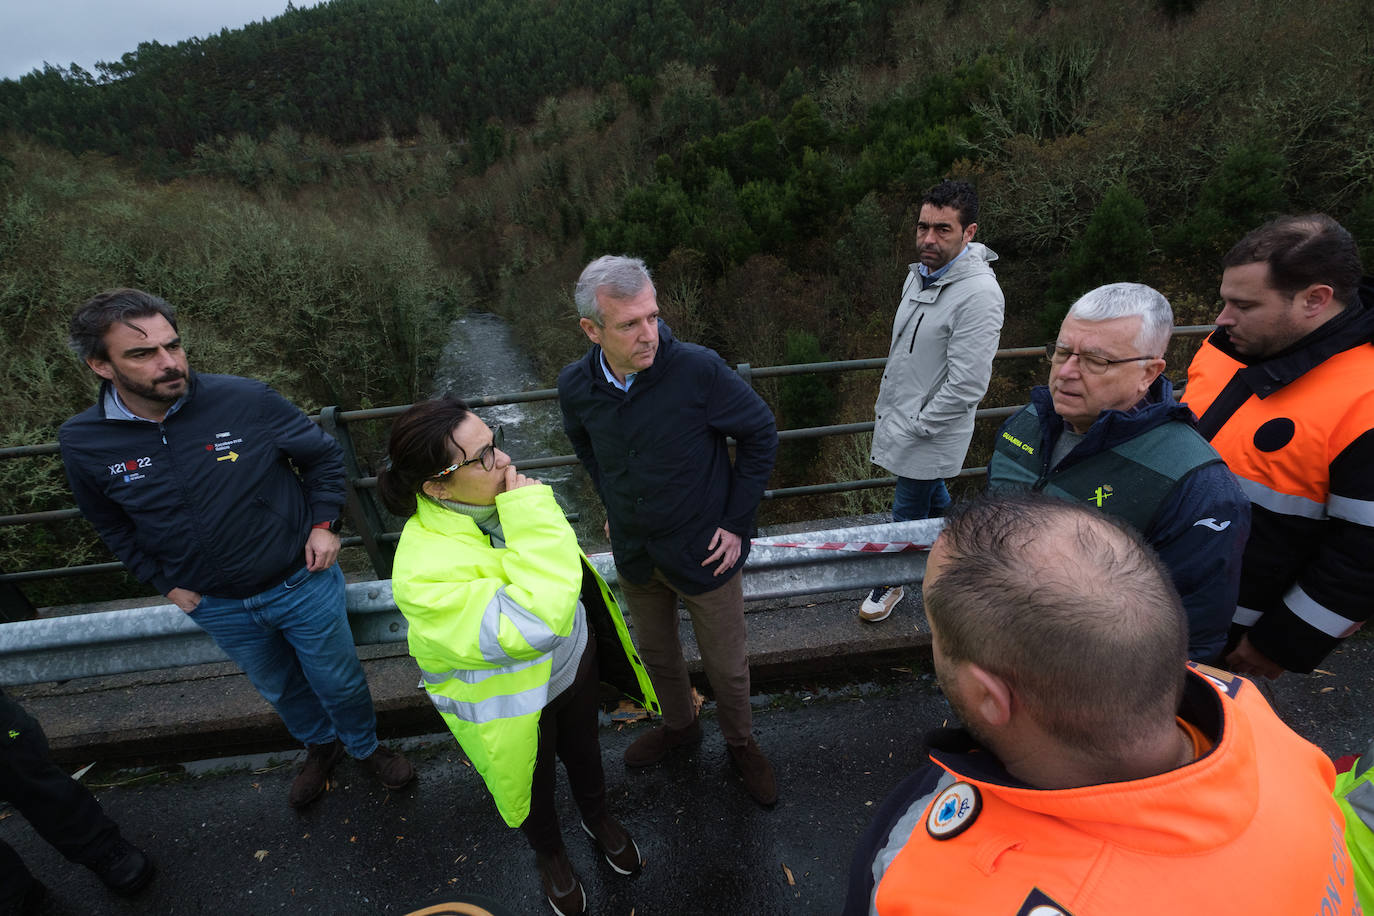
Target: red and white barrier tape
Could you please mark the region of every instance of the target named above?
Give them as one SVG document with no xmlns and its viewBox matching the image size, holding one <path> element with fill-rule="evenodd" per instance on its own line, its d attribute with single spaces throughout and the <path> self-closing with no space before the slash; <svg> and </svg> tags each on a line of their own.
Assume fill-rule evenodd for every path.
<svg viewBox="0 0 1374 916">
<path fill-rule="evenodd" d="M 912 542 L 789 542 L 770 540 L 754 540 L 754 546 L 771 547 L 796 548 L 871 553 L 894 553 L 912 551 L 929 551 L 931 545 Z"/>
</svg>

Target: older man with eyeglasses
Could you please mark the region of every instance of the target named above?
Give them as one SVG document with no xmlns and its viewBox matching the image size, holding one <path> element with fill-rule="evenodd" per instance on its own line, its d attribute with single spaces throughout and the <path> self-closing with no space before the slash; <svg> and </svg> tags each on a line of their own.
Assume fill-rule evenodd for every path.
<svg viewBox="0 0 1374 916">
<path fill-rule="evenodd" d="M 1237 481 L 1214 449 L 1196 432 L 1194 415 L 1174 398 L 1171 384 L 1163 374 L 1174 315 L 1166 298 L 1151 287 L 1133 283 L 1115 283 L 1092 290 L 1072 305 L 1055 340 L 1045 345 L 1050 364 L 1049 384 L 1032 389 L 1031 403 L 999 429 L 988 471 L 989 489 L 1024 488 L 1091 505 L 1134 526 L 1156 550 L 1170 572 L 1189 618 L 1189 658 L 1205 664 L 1217 661 L 1224 647 L 1239 585 L 1241 559 L 1250 526 L 1249 504 Z"/>
</svg>

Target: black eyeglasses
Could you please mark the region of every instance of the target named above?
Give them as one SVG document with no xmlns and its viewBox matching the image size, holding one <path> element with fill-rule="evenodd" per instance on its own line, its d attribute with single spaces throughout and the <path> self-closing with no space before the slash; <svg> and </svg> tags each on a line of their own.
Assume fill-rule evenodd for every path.
<svg viewBox="0 0 1374 916">
<path fill-rule="evenodd" d="M 471 464 L 480 463 L 483 469 L 487 471 L 493 470 L 496 463 L 495 452 L 504 446 L 504 437 L 502 428 L 498 426 L 493 431 L 493 438 L 491 443 L 481 449 L 475 457 L 452 465 L 434 475 L 431 479 L 440 480 Z"/>
<path fill-rule="evenodd" d="M 1050 342 L 1045 345 L 1045 353 L 1053 365 L 1060 365 L 1066 362 L 1072 356 L 1077 356 L 1081 367 L 1086 371 L 1092 374 L 1099 375 L 1105 374 L 1111 366 L 1136 361 L 1158 359 L 1154 356 L 1137 356 L 1120 359 L 1110 359 L 1096 355 L 1076 352 L 1060 346 L 1055 342 Z"/>
</svg>

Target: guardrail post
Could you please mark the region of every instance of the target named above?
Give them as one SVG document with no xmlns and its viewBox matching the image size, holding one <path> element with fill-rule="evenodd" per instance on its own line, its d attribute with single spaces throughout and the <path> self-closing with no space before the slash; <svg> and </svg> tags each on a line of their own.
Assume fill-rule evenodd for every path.
<svg viewBox="0 0 1374 916">
<path fill-rule="evenodd" d="M 341 446 L 347 478 L 346 496 L 347 500 L 346 510 L 361 539 L 378 579 L 390 579 L 395 548 L 382 542 L 380 536 L 386 530 L 371 494 L 361 492 L 356 483 L 363 476 L 348 429 L 336 405 L 323 408 L 320 415 L 320 424 Z"/>
</svg>

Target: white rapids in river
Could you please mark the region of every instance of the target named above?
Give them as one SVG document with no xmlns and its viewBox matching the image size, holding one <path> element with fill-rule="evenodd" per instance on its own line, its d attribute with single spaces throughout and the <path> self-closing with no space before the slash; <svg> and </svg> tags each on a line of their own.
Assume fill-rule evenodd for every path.
<svg viewBox="0 0 1374 916">
<path fill-rule="evenodd" d="M 469 313 L 452 322 L 448 340 L 440 357 L 433 388 L 434 397 L 449 393 L 464 399 L 553 387 L 552 380 L 542 381 L 536 377 L 531 361 L 517 343 L 509 325 L 498 316 L 485 313 Z M 505 449 L 519 467 L 522 459 L 571 453 L 571 448 L 562 432 L 560 413 L 555 400 L 479 408 L 475 412 L 492 427 L 500 426 L 504 429 Z M 565 509 L 573 509 L 572 467 L 538 469 L 534 475 L 554 487 Z"/>
</svg>

